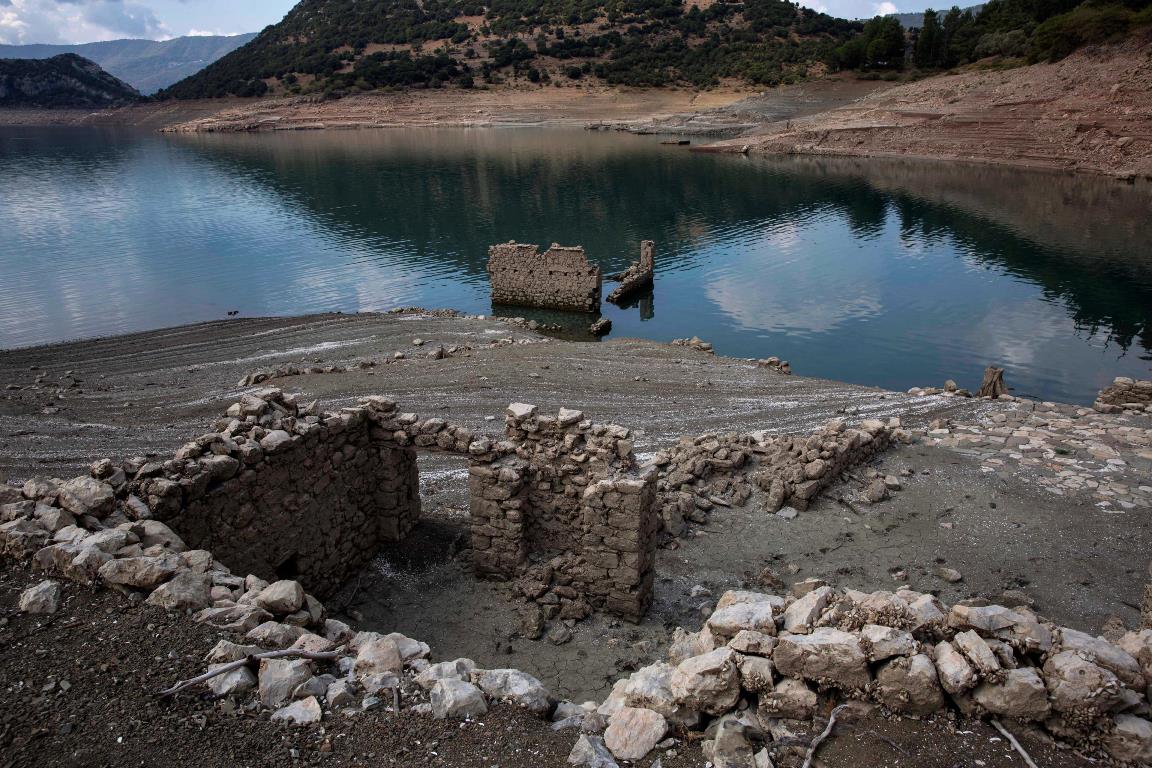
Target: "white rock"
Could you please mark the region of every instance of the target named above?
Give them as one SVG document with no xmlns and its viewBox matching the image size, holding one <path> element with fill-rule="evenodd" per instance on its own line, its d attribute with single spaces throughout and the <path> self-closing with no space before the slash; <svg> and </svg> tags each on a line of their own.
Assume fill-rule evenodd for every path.
<svg viewBox="0 0 1152 768">
<path fill-rule="evenodd" d="M 304 603 L 304 590 L 298 582 L 290 580 L 282 580 L 271 584 L 260 592 L 255 599 L 256 604 L 275 615 L 284 616 L 294 613 L 300 610 Z"/>
<path fill-rule="evenodd" d="M 59 492 L 59 502 L 62 507 L 77 516 L 89 514 L 99 519 L 104 518 L 113 511 L 115 504 L 115 493 L 112 486 L 90 477 L 77 477 L 65 482 Z"/>
<path fill-rule="evenodd" d="M 961 652 L 973 666 L 981 677 L 994 680 L 999 677 L 1002 666 L 990 646 L 974 631 L 970 630 L 955 635 L 953 642 L 957 650 Z"/>
<path fill-rule="evenodd" d="M 778 718 L 804 720 L 810 719 L 814 716 L 818 700 L 817 694 L 803 681 L 795 678 L 785 678 L 776 683 L 772 691 L 760 696 L 758 715 L 762 721 Z"/>
<path fill-rule="evenodd" d="M 911 656 L 916 654 L 918 650 L 918 644 L 914 639 L 911 634 L 905 631 L 874 624 L 868 624 L 861 629 L 861 644 L 869 658 L 873 662 L 879 662 L 895 656 Z"/>
<path fill-rule="evenodd" d="M 372 674 L 391 673 L 400 673 L 403 669 L 403 661 L 399 649 L 394 640 L 384 637 L 377 637 L 370 640 L 359 647 L 353 669 L 354 676 L 359 677 Z"/>
<path fill-rule="evenodd" d="M 1145 676 L 1137 659 L 1127 651 L 1101 637 L 1096 637 L 1068 628 L 1061 628 L 1060 633 L 1060 649 L 1076 651 L 1098 665 L 1112 672 L 1128 687 L 1135 691 L 1143 693 L 1147 685 Z"/>
<path fill-rule="evenodd" d="M 523 672 L 513 669 L 497 669 L 485 671 L 479 678 L 478 685 L 491 698 L 508 701 L 525 708 L 538 715 L 542 715 L 550 709 L 551 703 L 548 691 L 539 680 Z"/>
<path fill-rule="evenodd" d="M 470 683 L 452 679 L 442 679 L 435 682 L 430 694 L 430 702 L 435 719 L 457 718 L 468 719 L 482 716 L 487 713 L 488 708 L 481 690 Z"/>
<path fill-rule="evenodd" d="M 1126 714 L 1115 715 L 1115 730 L 1107 737 L 1106 746 L 1113 758 L 1124 762 L 1145 764 L 1152 763 L 1152 722 L 1142 718 Z"/>
<path fill-rule="evenodd" d="M 945 704 L 936 669 L 929 656 L 919 654 L 911 656 L 900 656 L 885 664 L 877 671 L 875 694 L 878 700 L 891 710 L 904 714 L 922 716 L 933 713 L 943 708 Z"/>
<path fill-rule="evenodd" d="M 322 709 L 315 695 L 307 698 L 297 701 L 276 711 L 272 716 L 272 721 L 287 721 L 299 726 L 312 724 L 322 721 Z"/>
<path fill-rule="evenodd" d="M 867 686 L 870 680 L 866 657 L 856 635 L 828 627 L 816 628 L 810 635 L 794 635 L 781 637 L 773 655 L 778 670 L 785 676 L 802 678 L 845 689 L 861 689 Z"/>
<path fill-rule="evenodd" d="M 789 632 L 797 634 L 807 633 L 815 624 L 835 596 L 835 591 L 830 587 L 824 586 L 811 591 L 796 601 L 784 611 L 784 629 Z"/>
<path fill-rule="evenodd" d="M 25 613 L 34 614 L 52 614 L 58 612 L 61 595 L 61 588 L 58 582 L 46 580 L 28 588 L 21 593 L 19 600 L 19 609 Z"/>
<path fill-rule="evenodd" d="M 433 664 L 415 676 L 415 682 L 423 689 L 430 690 L 439 679 L 453 679 L 466 682 L 470 680 L 471 674 L 476 667 L 475 663 L 470 659 L 460 659 Z"/>
<path fill-rule="evenodd" d="M 771 635 L 776 634 L 775 610 L 772 604 L 766 602 L 732 604 L 715 610 L 705 624 L 714 636 L 725 639 L 731 638 L 741 631 L 746 630 Z"/>
<path fill-rule="evenodd" d="M 241 667 L 212 678 L 208 683 L 210 690 L 217 696 L 223 697 L 244 694 L 256 688 L 258 682 L 254 674 L 246 667 Z M 208 671 L 212 671 L 228 664 L 209 664 Z"/>
<path fill-rule="evenodd" d="M 770 659 L 758 656 L 748 656 L 740 655 L 737 664 L 741 682 L 741 687 L 745 690 L 758 694 L 769 692 L 774 688 L 774 666 Z"/>
<path fill-rule="evenodd" d="M 568 764 L 584 768 L 620 768 L 600 737 L 582 734 L 577 741 L 567 760 Z"/>
<path fill-rule="evenodd" d="M 977 681 L 977 676 L 975 671 L 964 656 L 950 643 L 946 641 L 935 645 L 935 662 L 941 683 L 945 690 L 954 696 L 962 694 L 976 685 Z"/>
<path fill-rule="evenodd" d="M 289 647 L 306 632 L 303 628 L 274 621 L 266 621 L 248 632 L 244 637 L 249 641 L 266 648 L 285 649 Z M 263 613 L 262 609 L 252 605 L 252 609 Z"/>
<path fill-rule="evenodd" d="M 676 667 L 671 680 L 671 690 L 677 701 L 690 709 L 720 715 L 730 710 L 739 699 L 740 689 L 735 653 L 729 648 L 721 648 L 708 653 L 687 659 Z"/>
<path fill-rule="evenodd" d="M 1027 667 L 1017 669 L 1007 670 L 1003 684 L 987 683 L 982 684 L 973 691 L 973 700 L 989 713 L 1023 720 L 1043 720 L 1048 716 L 1050 709 L 1047 692 L 1043 681 L 1034 668 Z"/>
<path fill-rule="evenodd" d="M 259 693 L 262 703 L 269 707 L 277 707 L 289 698 L 298 686 L 310 679 L 314 675 L 311 665 L 307 660 L 297 659 L 265 659 L 260 662 L 259 685 Z"/>
<path fill-rule="evenodd" d="M 181 571 L 171 580 L 159 586 L 148 596 L 146 603 L 171 611 L 200 610 L 211 605 L 211 577 L 206 574 L 189 571 Z"/>
<path fill-rule="evenodd" d="M 1113 673 L 1093 663 L 1074 651 L 1062 651 L 1048 658 L 1043 667 L 1044 677 L 1053 709 L 1067 714 L 1094 712 L 1101 714 L 1113 711 L 1123 702 L 1122 685 Z"/>
<path fill-rule="evenodd" d="M 612 716 L 604 737 L 606 745 L 616 758 L 630 761 L 639 760 L 646 756 L 666 734 L 668 727 L 666 720 L 661 714 L 648 709 L 629 707 L 624 707 Z"/>
</svg>

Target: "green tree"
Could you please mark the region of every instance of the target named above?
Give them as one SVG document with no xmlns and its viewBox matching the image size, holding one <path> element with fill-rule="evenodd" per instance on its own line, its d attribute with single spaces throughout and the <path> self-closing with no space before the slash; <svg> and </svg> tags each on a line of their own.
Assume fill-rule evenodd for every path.
<svg viewBox="0 0 1152 768">
<path fill-rule="evenodd" d="M 914 61 L 917 67 L 928 68 L 939 66 L 942 52 L 943 33 L 938 14 L 933 9 L 929 9 L 924 12 L 923 21 L 916 44 L 914 55 Z"/>
</svg>

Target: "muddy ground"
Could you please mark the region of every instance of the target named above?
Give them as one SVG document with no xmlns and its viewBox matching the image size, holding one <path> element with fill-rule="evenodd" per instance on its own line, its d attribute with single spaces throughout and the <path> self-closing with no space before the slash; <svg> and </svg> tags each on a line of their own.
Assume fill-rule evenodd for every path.
<svg viewBox="0 0 1152 768">
<path fill-rule="evenodd" d="M 235 383 L 252 370 L 300 361 L 351 366 L 362 360 L 380 361 L 374 368 L 282 378 L 271 383 L 336 408 L 367 394 L 387 394 L 421 415 L 438 415 L 491 434 L 501 431 L 503 408 L 511 401 L 531 402 L 546 410 L 576 406 L 595 419 L 634 427 L 641 458 L 685 435 L 761 429 L 805 434 L 828 419 L 901 415 L 907 426 L 999 406 L 937 397 L 919 397 L 771 372 L 743 360 L 721 358 L 656 342 L 624 339 L 593 343 L 564 342 L 495 320 L 445 318 L 419 315 L 343 315 L 225 321 L 128 336 L 0 353 L 0 481 L 18 482 L 37 473 L 69 478 L 99 456 L 164 455 L 205 430 L 243 389 Z M 465 469 L 460 459 L 421 458 L 425 521 L 410 539 L 382 556 L 328 604 L 362 628 L 400 631 L 428 642 L 444 657 L 470 656 L 482 665 L 515 666 L 538 675 L 560 696 L 601 699 L 616 675 L 661 657 L 671 627 L 697 628 L 710 598 L 690 596 L 701 585 L 716 597 L 733 586 L 767 587 L 765 569 L 786 584 L 811 576 L 863 590 L 898 587 L 893 574 L 903 570 L 912 588 L 938 593 L 946 602 L 968 597 L 1000 598 L 1009 589 L 1024 592 L 1046 616 L 1095 633 L 1112 616 L 1135 623 L 1151 537 L 1145 516 L 1107 514 L 1085 499 L 1037 494 L 1009 474 L 982 472 L 977 460 L 948 449 L 917 444 L 891 450 L 875 466 L 886 474 L 911 474 L 891 500 L 872 507 L 839 503 L 855 494 L 855 482 L 829 489 L 816 504 L 791 521 L 764 512 L 755 497 L 744 509 L 719 509 L 706 525 L 659 553 L 655 607 L 637 627 L 600 616 L 577 626 L 573 641 L 559 647 L 518 637 L 519 621 L 505 586 L 474 581 L 460 552 L 467 542 Z M 442 361 L 427 359 L 428 348 L 474 346 Z M 951 585 L 934 576 L 941 563 L 961 571 L 965 580 Z M 501 338 L 518 343 L 489 346 Z"/>
</svg>

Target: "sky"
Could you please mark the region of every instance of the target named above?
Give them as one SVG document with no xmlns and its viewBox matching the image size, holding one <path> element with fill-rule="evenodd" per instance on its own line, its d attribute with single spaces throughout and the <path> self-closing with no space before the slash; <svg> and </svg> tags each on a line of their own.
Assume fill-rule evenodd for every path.
<svg viewBox="0 0 1152 768">
<path fill-rule="evenodd" d="M 0 44 L 46 43 L 51 44 L 70 44 L 127 38 L 167 39 L 184 35 L 235 34 L 257 31 L 280 20 L 297 0 L 0 0 Z M 887 0 L 802 0 L 803 4 L 839 17 L 860 18 L 899 11 L 923 10 L 929 0 L 908 0 L 904 4 Z"/>
</svg>

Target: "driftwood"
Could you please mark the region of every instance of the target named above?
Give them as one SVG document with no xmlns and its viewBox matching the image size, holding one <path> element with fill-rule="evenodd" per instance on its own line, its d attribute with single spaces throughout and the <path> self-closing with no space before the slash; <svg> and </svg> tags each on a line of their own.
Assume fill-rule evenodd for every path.
<svg viewBox="0 0 1152 768">
<path fill-rule="evenodd" d="M 849 705 L 843 704 L 833 709 L 830 715 L 829 720 L 823 732 L 816 737 L 810 746 L 803 764 L 801 768 L 811 768 L 812 761 L 818 748 L 829 736 L 836 723 L 838 713 Z"/>
<path fill-rule="evenodd" d="M 155 694 L 161 698 L 166 698 L 186 689 L 205 682 L 219 675 L 225 674 L 246 666 L 257 668 L 259 662 L 266 659 L 299 658 L 320 661 L 331 661 L 337 659 L 341 654 L 335 651 L 323 652 L 310 652 L 293 649 L 286 649 L 251 655 L 239 660 L 225 664 L 215 669 L 191 679 L 179 682 L 173 686 Z"/>
<path fill-rule="evenodd" d="M 998 719 L 992 719 L 990 722 L 1010 743 L 1013 747 L 1022 757 L 1028 768 L 1039 768 L 1022 746 L 1012 733 L 1011 733 L 1002 725 Z"/>
<path fill-rule="evenodd" d="M 991 366 L 986 368 L 981 386 L 978 392 L 978 397 L 983 397 L 998 398 L 999 396 L 1007 393 L 1007 388 L 1004 382 L 1004 369 Z"/>
</svg>

